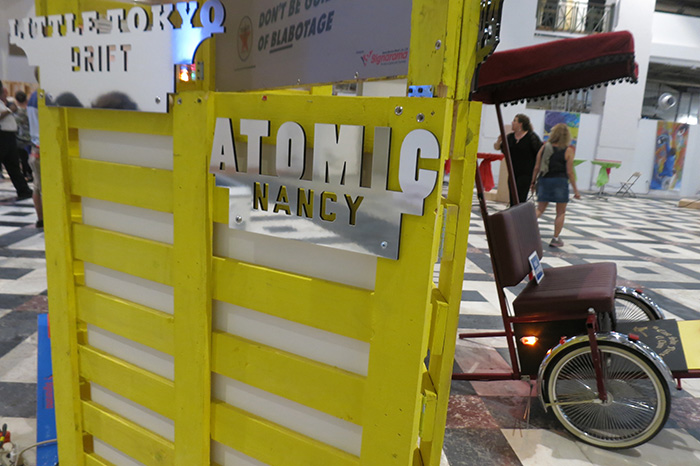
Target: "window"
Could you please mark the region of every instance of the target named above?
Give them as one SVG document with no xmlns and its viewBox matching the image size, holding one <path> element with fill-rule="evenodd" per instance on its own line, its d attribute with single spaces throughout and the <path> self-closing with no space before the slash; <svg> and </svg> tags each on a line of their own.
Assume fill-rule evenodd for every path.
<svg viewBox="0 0 700 466">
<path fill-rule="evenodd" d="M 540 0 L 538 5 L 537 18 L 537 31 L 552 31 L 583 34 L 591 34 L 612 31 L 614 4 L 605 5 L 605 0 L 572 1 L 546 0 Z"/>
<path fill-rule="evenodd" d="M 531 101 L 527 103 L 527 108 L 568 112 L 579 113 L 590 113 L 591 109 L 592 101 L 591 91 L 587 90 L 576 93 L 561 95 L 557 97 L 547 98 L 535 101 Z"/>
</svg>

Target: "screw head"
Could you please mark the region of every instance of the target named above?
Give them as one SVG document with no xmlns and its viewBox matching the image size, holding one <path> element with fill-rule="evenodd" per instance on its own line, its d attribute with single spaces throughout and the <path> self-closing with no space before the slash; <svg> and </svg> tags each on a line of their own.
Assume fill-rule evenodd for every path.
<svg viewBox="0 0 700 466">
<path fill-rule="evenodd" d="M 155 102 L 156 104 L 160 104 L 161 102 L 161 98 L 158 96 L 155 97 Z"/>
<path fill-rule="evenodd" d="M 395 113 L 398 117 L 399 116 L 403 113 L 403 108 L 402 106 L 399 106 L 395 107 Z"/>
<path fill-rule="evenodd" d="M 182 99 L 180 98 L 177 99 L 177 104 L 180 105 L 182 104 Z"/>
<path fill-rule="evenodd" d="M 435 49 L 438 50 L 440 49 L 442 44 L 441 40 L 437 40 L 435 44 Z"/>
<path fill-rule="evenodd" d="M 236 216 L 235 220 L 237 224 L 238 224 L 242 223 L 243 219 L 242 216 L 238 215 L 240 216 Z"/>
<path fill-rule="evenodd" d="M 201 103 L 202 101 L 201 97 L 200 99 L 199 97 L 197 100 L 197 103 Z"/>
<path fill-rule="evenodd" d="M 359 73 L 357 70 L 354 74 L 354 78 L 356 79 L 359 78 Z"/>
<path fill-rule="evenodd" d="M 388 242 L 386 241 L 382 241 L 380 245 L 382 249 L 386 249 L 388 246 Z"/>
<path fill-rule="evenodd" d="M 416 117 L 416 119 L 418 123 L 422 123 L 425 119 L 425 117 L 423 113 L 419 113 Z"/>
</svg>

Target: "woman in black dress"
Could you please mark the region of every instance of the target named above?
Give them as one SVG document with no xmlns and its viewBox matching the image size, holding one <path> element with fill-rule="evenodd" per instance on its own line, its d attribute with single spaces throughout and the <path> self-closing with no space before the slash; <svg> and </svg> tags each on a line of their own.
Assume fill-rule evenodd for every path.
<svg viewBox="0 0 700 466">
<path fill-rule="evenodd" d="M 517 114 L 514 118 L 512 124 L 512 132 L 507 135 L 508 146 L 510 150 L 514 174 L 517 190 L 517 201 L 511 192 L 511 206 L 521 202 L 525 202 L 527 199 L 537 155 L 542 145 L 541 139 L 533 132 L 530 120 L 525 114 Z M 494 145 L 494 149 L 502 151 L 502 141 L 500 135 Z"/>
</svg>

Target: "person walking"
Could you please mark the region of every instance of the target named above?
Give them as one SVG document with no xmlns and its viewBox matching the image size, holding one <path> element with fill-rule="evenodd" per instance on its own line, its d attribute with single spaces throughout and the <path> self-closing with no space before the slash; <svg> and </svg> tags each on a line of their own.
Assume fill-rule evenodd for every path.
<svg viewBox="0 0 700 466">
<path fill-rule="evenodd" d="M 538 135 L 533 131 L 529 117 L 523 114 L 517 114 L 512 121 L 512 132 L 506 136 L 508 145 L 510 151 L 515 180 L 516 184 L 518 201 L 514 202 L 515 201 L 513 193 L 511 193 L 511 206 L 523 202 L 527 201 L 533 169 L 534 169 L 538 152 L 542 146 L 542 142 Z M 500 135 L 494 145 L 494 149 L 503 151 L 502 141 Z"/>
<path fill-rule="evenodd" d="M 572 138 L 567 124 L 561 123 L 553 126 L 548 142 L 544 144 L 537 154 L 535 167 L 532 174 L 531 183 L 531 189 L 537 191 L 537 219 L 541 216 L 550 202 L 556 203 L 556 215 L 554 225 L 554 234 L 549 247 L 562 247 L 565 243 L 559 238 L 564 225 L 567 205 L 569 198 L 569 182 L 574 189 L 574 198 L 580 199 L 581 197 L 577 187 L 573 165 L 574 159 L 574 149 L 569 146 Z"/>
<path fill-rule="evenodd" d="M 30 96 L 27 107 L 27 111 L 31 144 L 29 163 L 32 169 L 34 180 L 33 200 L 37 216 L 36 228 L 44 228 L 43 217 L 43 205 L 41 181 L 40 152 L 39 126 L 38 109 L 38 91 L 35 90 Z M 39 68 L 35 68 L 35 78 L 39 84 Z"/>
<path fill-rule="evenodd" d="M 13 115 L 14 111 L 8 106 L 7 97 L 8 93 L 0 81 L 0 162 L 5 168 L 9 175 L 17 194 L 17 200 L 29 199 L 33 194 L 27 183 L 20 169 L 16 143 L 16 139 L 17 125 Z"/>
<path fill-rule="evenodd" d="M 29 130 L 29 123 L 27 113 L 27 96 L 25 92 L 18 90 L 15 94 L 15 103 L 17 107 L 14 116 L 17 126 L 16 141 L 19 160 L 21 165 L 21 169 L 25 179 L 29 182 L 33 181 L 31 169 L 28 162 L 28 157 L 31 150 L 31 140 Z"/>
</svg>

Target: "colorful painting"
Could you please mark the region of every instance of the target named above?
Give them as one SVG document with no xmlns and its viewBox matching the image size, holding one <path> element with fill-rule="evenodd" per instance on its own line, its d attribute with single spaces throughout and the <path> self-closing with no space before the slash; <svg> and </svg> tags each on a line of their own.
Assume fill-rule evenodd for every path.
<svg viewBox="0 0 700 466">
<path fill-rule="evenodd" d="M 670 190 L 680 191 L 689 128 L 688 124 L 658 121 L 653 171 L 650 185 L 650 189 L 669 191 Z"/>
<path fill-rule="evenodd" d="M 569 128 L 572 137 L 571 146 L 575 153 L 578 136 L 580 121 L 580 113 L 575 113 L 551 111 L 545 111 L 545 126 L 543 139 L 546 142 L 553 127 L 557 124 L 562 123 L 566 124 Z"/>
</svg>

